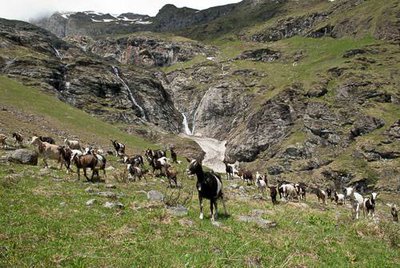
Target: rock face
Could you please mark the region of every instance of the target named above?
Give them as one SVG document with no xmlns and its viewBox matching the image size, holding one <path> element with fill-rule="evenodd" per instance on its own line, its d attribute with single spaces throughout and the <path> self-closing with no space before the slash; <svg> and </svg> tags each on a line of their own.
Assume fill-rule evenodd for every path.
<svg viewBox="0 0 400 268">
<path fill-rule="evenodd" d="M 114 59 L 123 64 L 129 64 L 138 66 L 153 67 L 158 67 L 169 66 L 178 62 L 184 62 L 193 59 L 196 55 L 212 56 L 216 53 L 213 48 L 194 41 L 177 41 L 158 38 L 154 38 L 147 36 L 133 35 L 129 37 L 99 39 L 95 40 L 89 37 L 70 37 L 65 40 L 67 40 L 85 49 L 85 50 L 109 59 Z"/>
<path fill-rule="evenodd" d="M 129 124 L 136 123 L 151 123 L 171 132 L 177 132 L 181 129 L 182 116 L 175 108 L 168 93 L 153 74 L 140 68 L 118 68 L 112 67 L 118 63 L 107 63 L 94 56 L 64 42 L 48 32 L 27 23 L 14 21 L 0 20 L 0 28 L 2 32 L 0 39 L 2 46 L 15 53 L 5 53 L 0 56 L 0 69 L 1 73 L 20 80 L 28 85 L 38 86 L 54 94 L 63 101 L 109 121 L 114 122 L 121 122 Z M 33 56 L 24 58 L 17 55 L 20 50 L 30 50 Z"/>
<path fill-rule="evenodd" d="M 26 149 L 17 149 L 8 156 L 8 161 L 21 164 L 32 165 L 37 165 L 38 163 L 38 154 L 34 151 Z"/>
</svg>

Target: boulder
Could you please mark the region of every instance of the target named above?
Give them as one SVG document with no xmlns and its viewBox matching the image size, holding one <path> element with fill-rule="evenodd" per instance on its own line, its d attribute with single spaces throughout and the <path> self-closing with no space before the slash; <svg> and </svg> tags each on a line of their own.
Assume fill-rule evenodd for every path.
<svg viewBox="0 0 400 268">
<path fill-rule="evenodd" d="M 164 197 L 165 196 L 161 193 L 155 190 L 152 190 L 147 193 L 147 197 L 149 201 L 163 201 Z"/>
<path fill-rule="evenodd" d="M 38 163 L 38 155 L 35 151 L 27 149 L 18 149 L 8 155 L 8 161 L 11 162 L 29 165 L 37 165 Z"/>
</svg>

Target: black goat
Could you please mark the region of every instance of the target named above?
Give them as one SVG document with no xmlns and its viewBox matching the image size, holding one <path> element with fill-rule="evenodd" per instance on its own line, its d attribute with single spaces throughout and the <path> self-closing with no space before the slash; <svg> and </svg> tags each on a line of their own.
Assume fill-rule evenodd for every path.
<svg viewBox="0 0 400 268">
<path fill-rule="evenodd" d="M 15 140 L 15 143 L 18 143 L 21 147 L 23 143 L 23 139 L 22 135 L 16 132 L 15 131 L 12 135 L 12 136 Z"/>
<path fill-rule="evenodd" d="M 47 137 L 39 136 L 39 140 L 43 142 L 46 142 L 50 144 L 55 144 L 55 140 L 53 138 L 49 137 Z"/>
<path fill-rule="evenodd" d="M 210 199 L 210 206 L 211 220 L 214 221 L 218 213 L 217 208 L 217 200 L 221 198 L 226 216 L 227 214 L 225 203 L 223 197 L 222 185 L 222 181 L 220 177 L 212 171 L 210 172 L 204 172 L 201 163 L 196 159 L 191 160 L 187 158 L 189 165 L 187 171 L 189 175 L 197 175 L 197 182 L 196 184 L 198 192 L 200 209 L 200 219 L 203 219 L 203 198 Z"/>
</svg>

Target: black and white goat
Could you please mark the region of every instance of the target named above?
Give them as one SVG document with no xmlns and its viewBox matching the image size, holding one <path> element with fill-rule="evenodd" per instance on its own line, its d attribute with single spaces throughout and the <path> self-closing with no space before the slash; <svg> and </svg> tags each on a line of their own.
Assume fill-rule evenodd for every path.
<svg viewBox="0 0 400 268">
<path fill-rule="evenodd" d="M 295 198 L 299 201 L 299 197 L 298 195 L 294 184 L 287 182 L 279 182 L 278 187 L 279 185 L 278 191 L 281 199 L 284 200 L 291 200 Z"/>
<path fill-rule="evenodd" d="M 306 193 L 307 185 L 305 183 L 301 182 L 297 183 L 295 183 L 295 186 L 294 184 L 297 194 L 301 200 L 306 200 Z"/>
<path fill-rule="evenodd" d="M 134 166 L 141 166 L 143 169 L 144 163 L 144 161 L 142 156 L 141 155 L 127 156 L 125 155 L 123 158 L 123 162 L 126 164 L 130 164 Z"/>
<path fill-rule="evenodd" d="M 237 176 L 239 172 L 236 167 L 235 164 L 232 164 L 228 162 L 225 160 L 222 162 L 225 164 L 225 168 L 227 179 L 227 180 L 232 179 L 236 174 Z"/>
<path fill-rule="evenodd" d="M 371 193 L 370 197 L 365 198 L 364 201 L 364 209 L 366 210 L 366 214 L 367 216 L 371 215 L 373 219 L 375 215 L 375 209 L 377 196 L 378 194 L 374 192 L 372 193 Z"/>
<path fill-rule="evenodd" d="M 313 187 L 311 189 L 311 193 L 317 194 L 316 195 L 318 199 L 318 202 L 322 202 L 322 204 L 326 205 L 327 193 L 323 190 L 319 188 Z"/>
<path fill-rule="evenodd" d="M 333 196 L 336 203 L 338 205 L 340 204 L 345 205 L 346 203 L 344 194 L 337 193 L 336 191 L 335 191 Z"/>
<path fill-rule="evenodd" d="M 225 203 L 223 195 L 222 185 L 222 181 L 219 175 L 218 175 L 212 171 L 210 172 L 204 172 L 201 164 L 198 160 L 192 159 L 192 160 L 187 158 L 189 165 L 187 171 L 188 175 L 197 175 L 197 180 L 196 187 L 198 191 L 200 210 L 200 219 L 203 219 L 203 198 L 210 199 L 210 206 L 211 220 L 213 221 L 216 219 L 218 211 L 217 208 L 217 200 L 221 198 L 226 216 L 227 214 Z"/>
<path fill-rule="evenodd" d="M 116 157 L 121 156 L 125 155 L 125 144 L 117 142 L 117 140 L 111 140 L 112 143 L 115 150 Z"/>
</svg>

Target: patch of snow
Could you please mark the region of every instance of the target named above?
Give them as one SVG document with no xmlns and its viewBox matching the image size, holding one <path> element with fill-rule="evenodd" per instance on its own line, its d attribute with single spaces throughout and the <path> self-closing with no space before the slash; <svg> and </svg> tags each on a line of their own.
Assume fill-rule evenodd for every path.
<svg viewBox="0 0 400 268">
<path fill-rule="evenodd" d="M 150 21 L 136 21 L 135 24 L 141 24 L 145 25 L 152 24 L 152 22 Z"/>
</svg>

